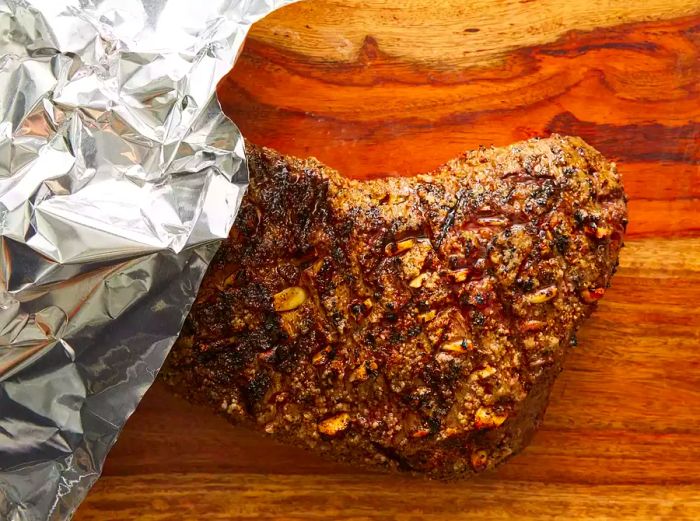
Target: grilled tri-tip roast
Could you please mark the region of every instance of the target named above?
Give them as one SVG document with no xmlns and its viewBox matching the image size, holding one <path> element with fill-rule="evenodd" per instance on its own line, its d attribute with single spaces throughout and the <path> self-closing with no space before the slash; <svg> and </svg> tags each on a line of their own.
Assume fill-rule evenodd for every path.
<svg viewBox="0 0 700 521">
<path fill-rule="evenodd" d="M 602 297 L 614 273 L 626 223 L 626 198 L 616 168 L 580 138 L 553 135 L 500 148 L 485 148 L 465 154 L 430 173 L 413 177 L 360 181 L 348 179 L 314 159 L 300 160 L 248 144 L 250 185 L 228 240 L 223 243 L 205 278 L 181 336 L 170 357 L 165 377 L 187 398 L 211 404 L 235 422 L 245 424 L 290 442 L 333 455 L 337 459 L 448 477 L 490 469 L 524 447 L 541 421 L 551 388 L 580 324 Z"/>
</svg>

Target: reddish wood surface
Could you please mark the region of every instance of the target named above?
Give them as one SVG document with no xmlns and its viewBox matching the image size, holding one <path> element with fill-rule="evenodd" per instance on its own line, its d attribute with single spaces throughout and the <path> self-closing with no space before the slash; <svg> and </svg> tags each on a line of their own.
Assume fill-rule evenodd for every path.
<svg viewBox="0 0 700 521">
<path fill-rule="evenodd" d="M 470 482 L 442 483 L 372 473 L 329 462 L 230 425 L 208 411 L 182 402 L 159 383 L 149 392 L 108 459 L 103 476 L 75 518 L 79 520 L 280 519 L 436 519 L 700 519 L 700 4 L 654 0 L 630 7 L 623 2 L 522 0 L 486 3 L 476 0 L 472 10 L 457 1 L 406 1 L 316 0 L 284 8 L 256 26 L 234 71 L 221 84 L 219 94 L 224 107 L 250 140 L 299 156 L 313 155 L 350 176 L 409 175 L 430 169 L 462 151 L 483 144 L 503 145 L 530 136 L 556 132 L 581 135 L 619 165 L 630 199 L 630 225 L 620 269 L 595 315 L 581 328 L 578 345 L 555 387 L 544 425 L 529 448 L 493 474 Z"/>
</svg>

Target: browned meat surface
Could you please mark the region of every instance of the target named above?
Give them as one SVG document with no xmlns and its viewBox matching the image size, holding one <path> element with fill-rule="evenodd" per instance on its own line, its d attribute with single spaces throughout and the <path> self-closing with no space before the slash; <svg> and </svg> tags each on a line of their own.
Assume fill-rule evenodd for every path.
<svg viewBox="0 0 700 521">
<path fill-rule="evenodd" d="M 579 138 L 553 137 L 467 153 L 426 175 L 361 182 L 349 180 L 316 161 L 284 157 L 271 150 L 248 146 L 251 183 L 232 232 L 215 257 L 165 372 L 179 394 L 213 405 L 234 421 L 344 460 L 410 470 L 446 477 L 489 469 L 523 448 L 542 419 L 551 386 L 580 325 L 607 288 L 615 269 L 626 223 L 625 194 L 615 167 Z"/>
</svg>

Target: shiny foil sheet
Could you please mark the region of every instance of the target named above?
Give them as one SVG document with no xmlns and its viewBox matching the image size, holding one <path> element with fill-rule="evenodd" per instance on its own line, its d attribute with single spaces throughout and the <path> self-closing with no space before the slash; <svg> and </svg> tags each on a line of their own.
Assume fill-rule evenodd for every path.
<svg viewBox="0 0 700 521">
<path fill-rule="evenodd" d="M 227 236 L 248 180 L 242 139 L 237 129 L 222 113 L 214 94 L 217 82 L 231 68 L 251 23 L 289 0 L 0 0 L 0 439 L 0 519 L 10 521 L 69 519 L 98 476 L 107 452 L 156 375 L 180 329 L 219 240 Z"/>
</svg>

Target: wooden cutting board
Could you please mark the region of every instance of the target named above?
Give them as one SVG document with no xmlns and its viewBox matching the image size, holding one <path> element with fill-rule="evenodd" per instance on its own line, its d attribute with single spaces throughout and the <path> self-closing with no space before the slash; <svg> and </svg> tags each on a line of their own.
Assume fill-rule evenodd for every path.
<svg viewBox="0 0 700 521">
<path fill-rule="evenodd" d="M 402 476 L 387 476 L 329 462 L 228 425 L 224 420 L 173 397 L 159 382 L 149 392 L 108 459 L 104 474 L 76 516 L 77 520 L 281 519 L 357 520 L 568 519 L 700 519 L 700 2 L 684 0 L 498 0 L 310 0 L 281 9 L 254 28 L 235 70 L 219 86 L 221 103 L 250 140 L 299 156 L 313 155 L 350 176 L 406 175 L 428 170 L 467 149 L 490 144 L 498 145 L 553 132 L 580 135 L 618 164 L 630 198 L 630 227 L 619 271 L 595 315 L 580 329 L 579 342 L 555 387 L 544 425 L 530 447 L 494 474 L 468 482 L 438 483 Z"/>
</svg>

